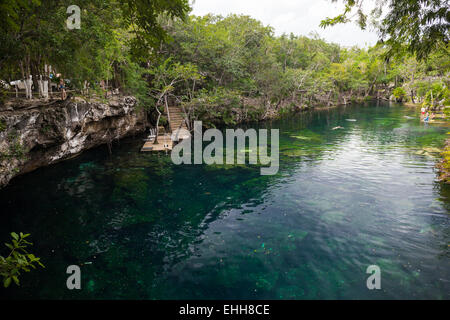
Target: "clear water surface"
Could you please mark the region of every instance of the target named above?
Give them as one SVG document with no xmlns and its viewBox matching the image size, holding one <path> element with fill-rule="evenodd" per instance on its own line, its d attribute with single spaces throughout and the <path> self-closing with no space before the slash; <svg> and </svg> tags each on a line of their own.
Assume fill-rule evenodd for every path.
<svg viewBox="0 0 450 320">
<path fill-rule="evenodd" d="M 443 124 L 426 125 L 419 123 L 417 110 L 401 106 L 378 105 L 373 103 L 310 112 L 258 125 L 263 127 L 280 129 L 280 170 L 276 176 L 260 176 L 258 166 L 242 166 L 172 165 L 170 157 L 139 152 L 143 137 L 126 139 L 115 145 L 111 157 L 104 146 L 88 151 L 74 159 L 41 169 L 13 180 L 8 187 L 0 191 L 1 216 L 0 240 L 7 241 L 11 231 L 32 233 L 33 253 L 42 258 L 47 268 L 22 275 L 20 288 L 0 289 L 0 298 L 5 299 L 397 299 L 450 299 L 449 188 L 436 182 L 434 147 L 440 147 L 450 129 Z M 66 267 L 73 264 L 80 265 L 82 273 L 82 291 L 69 291 L 66 287 Z M 366 267 L 378 264 L 382 273 L 382 290 L 367 290 Z M 338 125 L 344 129 L 331 130 Z"/>
</svg>

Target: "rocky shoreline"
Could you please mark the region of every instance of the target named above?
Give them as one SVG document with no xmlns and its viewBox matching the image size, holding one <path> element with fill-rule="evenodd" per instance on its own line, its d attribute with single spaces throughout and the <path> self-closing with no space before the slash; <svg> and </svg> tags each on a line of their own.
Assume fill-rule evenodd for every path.
<svg viewBox="0 0 450 320">
<path fill-rule="evenodd" d="M 135 98 L 130 96 L 115 97 L 105 102 L 89 102 L 81 99 L 64 101 L 55 101 L 49 104 L 39 101 L 34 104 L 15 102 L 4 105 L 0 113 L 0 188 L 6 186 L 13 177 L 32 171 L 38 168 L 77 156 L 85 150 L 104 144 L 109 144 L 113 141 L 145 130 L 145 113 L 136 110 L 137 102 Z"/>
<path fill-rule="evenodd" d="M 446 144 L 441 154 L 442 158 L 443 159 L 436 164 L 437 168 L 439 172 L 439 180 L 444 183 L 449 184 L 450 184 L 450 139 L 447 139 Z"/>
</svg>

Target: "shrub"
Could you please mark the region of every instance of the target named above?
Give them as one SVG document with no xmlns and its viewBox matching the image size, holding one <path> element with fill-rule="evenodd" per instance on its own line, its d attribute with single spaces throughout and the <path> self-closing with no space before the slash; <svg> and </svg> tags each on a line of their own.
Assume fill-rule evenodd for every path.
<svg viewBox="0 0 450 320">
<path fill-rule="evenodd" d="M 394 89 L 392 94 L 393 94 L 396 99 L 396 101 L 400 102 L 404 101 L 404 100 L 406 96 L 406 91 L 402 87 L 398 87 Z"/>
<path fill-rule="evenodd" d="M 424 101 L 424 105 L 431 106 L 448 105 L 450 102 L 450 91 L 446 86 L 441 83 L 437 82 L 438 83 L 433 83 L 430 90 L 426 93 Z"/>
<path fill-rule="evenodd" d="M 215 90 L 210 91 L 204 90 L 199 91 L 197 97 L 188 102 L 184 103 L 185 110 L 191 110 L 191 114 L 193 114 L 195 119 L 201 119 L 206 127 L 210 127 L 219 124 L 234 125 L 237 121 L 237 120 L 233 109 L 242 108 L 241 97 L 237 91 L 227 89 L 219 87 Z"/>
<path fill-rule="evenodd" d="M 1 119 L 0 120 L 0 132 L 1 132 L 5 131 L 7 127 L 6 122 L 5 120 Z"/>
<path fill-rule="evenodd" d="M 7 257 L 0 256 L 0 274 L 3 278 L 3 284 L 5 288 L 9 286 L 13 280 L 16 285 L 20 285 L 19 278 L 21 271 L 29 272 L 31 268 L 36 269 L 36 266 L 46 267 L 40 262 L 40 259 L 32 254 L 28 253 L 26 248 L 33 243 L 24 240 L 31 235 L 29 234 L 11 232 L 12 239 L 12 243 L 5 243 L 5 245 L 10 251 Z"/>
</svg>

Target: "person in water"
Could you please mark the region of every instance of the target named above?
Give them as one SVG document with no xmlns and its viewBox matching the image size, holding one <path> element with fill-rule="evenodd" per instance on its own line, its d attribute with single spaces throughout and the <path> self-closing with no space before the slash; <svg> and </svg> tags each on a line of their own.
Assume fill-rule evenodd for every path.
<svg viewBox="0 0 450 320">
<path fill-rule="evenodd" d="M 423 116 L 425 115 L 425 111 L 426 111 L 425 107 L 422 107 L 421 110 L 422 117 Z"/>
<path fill-rule="evenodd" d="M 424 122 L 428 122 L 429 120 L 429 114 L 427 111 L 425 118 L 424 117 Z"/>
</svg>

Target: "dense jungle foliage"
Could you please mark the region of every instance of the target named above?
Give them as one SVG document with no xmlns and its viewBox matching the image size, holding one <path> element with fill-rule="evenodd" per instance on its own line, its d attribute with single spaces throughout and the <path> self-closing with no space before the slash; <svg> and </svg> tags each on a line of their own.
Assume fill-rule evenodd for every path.
<svg viewBox="0 0 450 320">
<path fill-rule="evenodd" d="M 347 48 L 322 40 L 317 34 L 275 36 L 274 29 L 246 15 L 231 15 L 224 17 L 215 15 L 191 16 L 189 0 L 79 0 L 81 25 L 79 29 L 68 29 L 67 21 L 72 0 L 12 0 L 0 2 L 0 102 L 12 96 L 11 81 L 33 78 L 35 92 L 40 86 L 37 81 L 51 78 L 55 83 L 64 78 L 70 89 L 82 95 L 100 93 L 100 83 L 105 82 L 113 89 L 137 97 L 141 107 L 151 112 L 157 108 L 162 111 L 169 102 L 181 105 L 190 119 L 201 119 L 208 126 L 267 119 L 289 111 L 300 110 L 316 106 L 327 106 L 371 99 L 385 99 L 416 103 L 435 109 L 450 105 L 449 80 L 450 63 L 449 54 L 449 10 L 447 1 L 435 0 L 421 1 L 399 0 L 381 1 L 370 15 L 360 11 L 362 1 L 347 0 L 345 12 L 322 22 L 324 27 L 349 21 L 349 16 L 355 8 L 360 27 L 367 28 L 369 18 L 380 18 L 383 10 L 388 12 L 378 25 L 381 36 L 378 44 L 369 48 Z M 40 265 L 39 259 L 25 251 L 26 235 L 13 233 L 12 244 L 6 244 L 11 251 L 6 258 L 0 257 L 0 270 L 6 286 L 17 282 L 20 270 L 26 271 L 36 263 Z M 5 124 L 0 122 L 0 132 L 5 130 Z M 441 165 L 448 170 L 448 161 Z"/>
<path fill-rule="evenodd" d="M 390 43 L 381 43 L 369 48 L 345 48 L 333 43 L 327 43 L 316 35 L 291 35 L 274 36 L 274 29 L 248 16 L 238 15 L 223 16 L 207 15 L 203 17 L 190 15 L 189 3 L 185 0 L 166 0 L 152 1 L 152 7 L 145 1 L 118 1 L 85 0 L 77 2 L 80 7 L 81 29 L 67 29 L 66 22 L 69 15 L 66 10 L 72 1 L 16 0 L 1 4 L 0 38 L 2 43 L 0 50 L 0 79 L 7 81 L 32 77 L 34 82 L 47 75 L 43 67 L 50 64 L 73 88 L 85 93 L 87 87 L 96 92 L 102 79 L 123 93 L 137 96 L 142 106 L 152 110 L 156 103 L 162 110 L 164 99 L 183 105 L 191 118 L 201 118 L 209 125 L 269 118 L 287 110 L 307 108 L 318 105 L 346 104 L 352 101 L 375 98 L 422 103 L 436 107 L 448 104 L 449 42 L 437 41 L 424 60 L 423 55 L 410 50 L 407 41 L 404 46 L 396 42 L 394 55 Z"/>
</svg>

